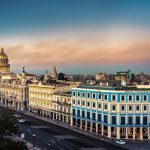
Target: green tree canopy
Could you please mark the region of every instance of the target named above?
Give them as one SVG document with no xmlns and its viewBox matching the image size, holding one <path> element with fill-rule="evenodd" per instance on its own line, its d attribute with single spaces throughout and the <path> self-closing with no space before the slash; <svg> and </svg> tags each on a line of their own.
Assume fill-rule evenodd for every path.
<svg viewBox="0 0 150 150">
<path fill-rule="evenodd" d="M 9 139 L 5 138 L 7 139 L 2 139 L 4 140 L 0 141 L 0 150 L 27 150 L 27 147 L 25 143 L 23 142 L 19 142 L 13 141 Z"/>
<path fill-rule="evenodd" d="M 17 124 L 16 126 L 17 122 L 16 118 L 13 116 L 13 115 L 12 111 L 8 109 L 0 109 L 0 137 L 3 138 L 5 134 L 6 133 L 8 132 L 12 134 L 14 133 L 15 134 L 17 130 Z"/>
</svg>

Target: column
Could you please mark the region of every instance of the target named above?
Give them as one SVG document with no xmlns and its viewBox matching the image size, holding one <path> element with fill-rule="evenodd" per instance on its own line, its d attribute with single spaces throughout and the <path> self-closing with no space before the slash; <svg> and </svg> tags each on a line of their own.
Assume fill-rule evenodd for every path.
<svg viewBox="0 0 150 150">
<path fill-rule="evenodd" d="M 58 118 L 58 114 L 56 112 L 56 121 Z"/>
<path fill-rule="evenodd" d="M 53 121 L 55 118 L 55 113 L 53 111 Z"/>
<path fill-rule="evenodd" d="M 85 131 L 87 131 L 87 121 L 85 119 Z"/>
<path fill-rule="evenodd" d="M 64 115 L 62 115 L 62 121 L 64 124 Z"/>
<path fill-rule="evenodd" d="M 140 138 L 142 141 L 143 137 L 143 127 L 140 127 Z"/>
<path fill-rule="evenodd" d="M 51 120 L 51 111 L 49 111 L 49 117 Z"/>
<path fill-rule="evenodd" d="M 68 125 L 69 120 L 67 115 L 66 118 L 66 122 Z"/>
<path fill-rule="evenodd" d="M 90 124 L 90 132 L 92 132 L 93 123 L 91 121 Z"/>
<path fill-rule="evenodd" d="M 59 112 L 59 121 L 61 121 L 61 116 Z M 71 125 L 73 125 L 73 120 L 72 123 Z"/>
<path fill-rule="evenodd" d="M 128 127 L 126 127 L 126 139 L 128 139 Z"/>
<path fill-rule="evenodd" d="M 120 127 L 117 127 L 117 139 L 120 139 Z"/>
<path fill-rule="evenodd" d="M 73 117 L 71 115 L 71 126 L 73 126 Z M 59 115 L 60 115 L 60 114 L 59 113 Z"/>
<path fill-rule="evenodd" d="M 96 133 L 98 133 L 98 123 L 96 123 Z"/>
<path fill-rule="evenodd" d="M 135 139 L 135 135 L 136 135 L 135 131 L 135 127 L 133 127 L 133 139 Z"/>
<path fill-rule="evenodd" d="M 150 139 L 150 127 L 148 127 L 148 139 Z"/>
<path fill-rule="evenodd" d="M 82 120 L 80 120 L 80 129 L 82 129 Z"/>
<path fill-rule="evenodd" d="M 111 126 L 108 126 L 108 137 L 111 138 Z"/>
<path fill-rule="evenodd" d="M 101 125 L 102 127 L 101 131 L 102 129 L 102 135 L 104 135 L 104 125 L 103 124 Z"/>
</svg>

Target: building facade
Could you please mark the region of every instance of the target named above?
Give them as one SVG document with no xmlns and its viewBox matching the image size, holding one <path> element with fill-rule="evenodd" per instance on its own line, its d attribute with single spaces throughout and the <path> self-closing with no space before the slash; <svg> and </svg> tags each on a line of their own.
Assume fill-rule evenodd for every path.
<svg viewBox="0 0 150 150">
<path fill-rule="evenodd" d="M 150 89 L 136 89 L 138 88 L 132 89 L 124 89 L 106 88 L 98 87 L 81 86 L 72 89 L 72 117 L 71 124 L 77 127 L 106 136 L 110 138 L 114 138 L 121 139 L 119 138 L 132 139 L 150 139 Z"/>
<path fill-rule="evenodd" d="M 40 84 L 33 84 L 29 86 L 29 111 L 33 113 L 47 117 L 53 119 L 65 122 L 66 123 L 70 123 L 71 105 L 71 94 L 64 94 L 67 92 L 71 91 L 71 88 L 75 87 L 77 85 L 67 84 L 69 85 L 65 84 L 45 85 L 42 85 L 42 83 L 38 83 Z"/>
<path fill-rule="evenodd" d="M 53 98 L 53 110 L 54 116 L 53 114 L 53 119 L 55 119 L 64 123 L 71 124 L 71 92 L 66 92 L 68 93 L 59 93 L 58 95 L 54 95 Z"/>
<path fill-rule="evenodd" d="M 7 75 L 6 77 L 4 76 L 2 77 L 0 85 L 1 86 L 0 91 L 0 104 L 4 106 L 12 108 L 17 109 L 24 111 L 26 111 L 28 107 L 29 93 L 29 89 L 27 84 L 26 83 L 26 79 L 25 74 L 22 74 L 22 78 L 20 79 L 18 79 L 13 73 L 12 77 Z"/>
</svg>

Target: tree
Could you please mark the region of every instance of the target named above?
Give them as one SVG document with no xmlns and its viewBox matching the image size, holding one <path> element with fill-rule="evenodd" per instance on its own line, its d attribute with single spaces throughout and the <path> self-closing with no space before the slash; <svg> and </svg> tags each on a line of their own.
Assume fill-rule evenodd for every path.
<svg viewBox="0 0 150 150">
<path fill-rule="evenodd" d="M 17 125 L 17 121 L 16 119 L 13 115 L 12 111 L 8 109 L 0 109 L 0 135 L 1 141 L 6 133 L 15 134 L 17 131 L 17 127 L 16 123 Z"/>
<path fill-rule="evenodd" d="M 1 141 L 0 142 L 0 150 L 27 150 L 27 147 L 25 143 L 23 142 L 19 142 L 13 141 L 9 139 L 6 138 Z"/>
<path fill-rule="evenodd" d="M 64 80 L 65 78 L 64 79 L 64 74 L 63 73 L 59 73 L 58 76 L 58 80 Z"/>
</svg>

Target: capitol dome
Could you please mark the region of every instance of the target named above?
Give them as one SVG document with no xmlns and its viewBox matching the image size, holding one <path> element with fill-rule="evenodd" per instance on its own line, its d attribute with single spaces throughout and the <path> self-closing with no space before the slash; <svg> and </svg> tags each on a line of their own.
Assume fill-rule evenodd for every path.
<svg viewBox="0 0 150 150">
<path fill-rule="evenodd" d="M 10 66 L 8 57 L 5 53 L 3 48 L 1 48 L 0 53 L 0 73 L 10 73 Z"/>
</svg>

